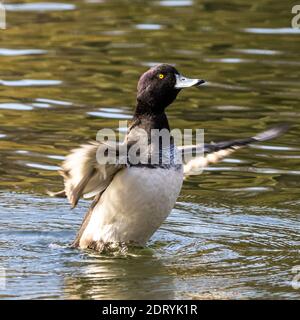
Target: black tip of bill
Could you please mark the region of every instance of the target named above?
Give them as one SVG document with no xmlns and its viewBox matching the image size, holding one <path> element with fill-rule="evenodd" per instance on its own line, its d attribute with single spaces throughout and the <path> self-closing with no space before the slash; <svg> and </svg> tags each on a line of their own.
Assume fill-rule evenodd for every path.
<svg viewBox="0 0 300 320">
<path fill-rule="evenodd" d="M 202 79 L 199 79 L 198 83 L 194 86 L 200 86 L 200 85 L 205 83 L 206 81 Z"/>
</svg>

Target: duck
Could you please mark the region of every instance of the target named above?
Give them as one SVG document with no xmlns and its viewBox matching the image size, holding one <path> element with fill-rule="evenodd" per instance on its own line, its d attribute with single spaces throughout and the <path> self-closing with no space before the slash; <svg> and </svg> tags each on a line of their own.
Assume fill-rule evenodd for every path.
<svg viewBox="0 0 300 320">
<path fill-rule="evenodd" d="M 179 93 L 184 89 L 200 86 L 206 82 L 202 79 L 194 79 L 185 77 L 172 65 L 163 63 L 154 66 L 141 75 L 137 87 L 136 105 L 132 120 L 124 140 L 119 146 L 111 146 L 103 141 L 95 141 L 84 144 L 74 150 L 65 158 L 59 172 L 64 181 L 64 189 L 58 192 L 48 192 L 52 196 L 63 196 L 67 198 L 73 208 L 77 205 L 80 198 L 92 198 L 91 204 L 85 216 L 77 234 L 71 246 L 83 249 L 90 249 L 101 252 L 120 245 L 144 247 L 152 236 L 166 219 L 174 207 L 181 190 L 185 178 L 190 175 L 201 173 L 203 169 L 210 164 L 218 162 L 233 152 L 252 143 L 273 139 L 284 133 L 289 127 L 285 124 L 279 125 L 248 138 L 208 143 L 201 145 L 177 146 L 172 138 L 166 110 L 175 100 Z M 165 146 L 161 144 L 161 139 L 152 139 L 152 131 L 169 133 L 169 144 Z M 135 147 L 142 136 L 147 138 L 142 142 L 146 150 L 130 153 L 136 156 L 128 156 L 129 149 Z M 102 161 L 108 153 L 109 148 L 114 149 L 118 159 L 122 159 L 127 161 Z M 201 149 L 201 156 L 191 158 L 185 163 L 185 156 L 195 153 Z M 121 144 L 126 153 L 121 153 Z M 154 154 L 157 161 L 152 160 Z"/>
</svg>

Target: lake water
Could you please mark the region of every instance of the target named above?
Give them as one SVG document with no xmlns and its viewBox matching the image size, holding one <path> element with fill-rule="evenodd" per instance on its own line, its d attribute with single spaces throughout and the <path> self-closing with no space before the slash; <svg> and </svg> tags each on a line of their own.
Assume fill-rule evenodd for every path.
<svg viewBox="0 0 300 320">
<path fill-rule="evenodd" d="M 77 0 L 63 3 L 23 1 L 18 3 L 6 1 L 7 30 L 0 30 L 0 186 L 0 216 L 0 267 L 6 275 L 6 288 L 0 288 L 0 298 L 44 299 L 48 298 L 143 299 L 241 299 L 250 298 L 300 299 L 300 286 L 295 277 L 300 264 L 300 191 L 300 81 L 300 30 L 291 29 L 292 1 L 211 1 L 189 0 L 158 1 L 118 0 Z M 111 256 L 68 248 L 75 235 L 90 202 L 84 201 L 72 212 L 66 200 L 49 198 L 44 191 L 61 189 L 63 183 L 56 170 L 70 149 L 95 137 L 100 128 L 118 128 L 118 120 L 130 119 L 135 102 L 136 83 L 140 74 L 158 62 L 174 63 L 185 76 L 204 78 L 208 81 L 207 86 L 182 92 L 175 103 L 167 110 L 172 128 L 204 128 L 206 142 L 246 137 L 277 123 L 286 122 L 294 125 L 288 133 L 276 140 L 239 151 L 221 163 L 211 166 L 202 174 L 186 180 L 176 206 L 167 220 L 144 249 Z"/>
</svg>

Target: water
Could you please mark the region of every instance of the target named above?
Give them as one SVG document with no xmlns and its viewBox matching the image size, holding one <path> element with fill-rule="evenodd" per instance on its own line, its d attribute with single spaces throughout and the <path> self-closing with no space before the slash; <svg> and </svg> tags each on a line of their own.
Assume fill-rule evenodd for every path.
<svg viewBox="0 0 300 320">
<path fill-rule="evenodd" d="M 27 1 L 16 3 L 7 1 L 7 29 L 0 31 L 0 136 L 1 162 L 0 245 L 1 267 L 6 269 L 6 289 L 0 289 L 1 298 L 66 298 L 131 299 L 140 298 L 235 299 L 254 298 L 299 299 L 300 291 L 293 288 L 294 269 L 300 265 L 299 212 L 300 136 L 299 31 L 290 28 L 292 2 L 253 1 L 248 4 L 243 1 L 164 1 L 78 0 L 64 3 Z M 129 119 L 134 105 L 137 79 L 147 68 L 159 62 L 174 63 L 184 75 L 206 79 L 209 83 L 200 89 L 191 89 L 181 93 L 177 101 L 168 111 L 171 125 L 178 128 L 205 128 L 206 142 L 244 137 L 279 122 L 293 123 L 292 129 L 281 138 L 236 153 L 221 163 L 212 166 L 201 175 L 186 180 L 177 204 L 171 215 L 143 250 L 133 249 L 118 255 L 104 256 L 88 251 L 75 250 L 68 248 L 90 203 L 82 200 L 79 207 L 71 211 L 65 199 L 49 199 L 44 190 L 59 190 L 63 184 L 56 171 L 70 149 L 95 137 L 97 130 L 106 127 L 118 129 L 118 120 Z"/>
</svg>

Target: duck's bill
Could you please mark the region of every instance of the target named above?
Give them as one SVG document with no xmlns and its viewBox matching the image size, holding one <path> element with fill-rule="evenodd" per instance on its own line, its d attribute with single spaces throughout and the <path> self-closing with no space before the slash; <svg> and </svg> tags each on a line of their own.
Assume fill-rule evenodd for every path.
<svg viewBox="0 0 300 320">
<path fill-rule="evenodd" d="M 181 89 L 191 87 L 199 86 L 204 83 L 205 83 L 205 81 L 201 79 L 192 79 L 182 76 L 184 75 L 177 74 L 176 76 L 176 80 L 175 89 Z"/>
</svg>

